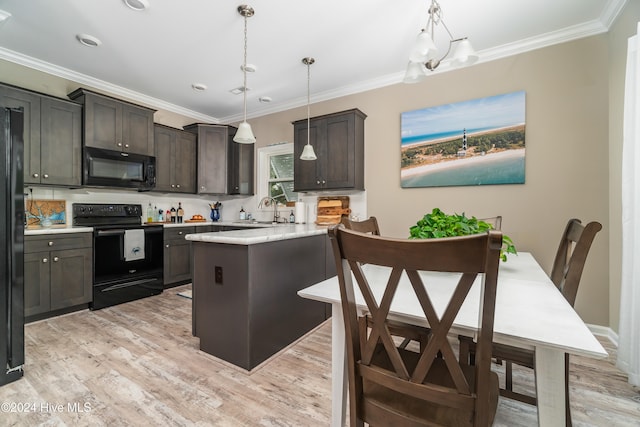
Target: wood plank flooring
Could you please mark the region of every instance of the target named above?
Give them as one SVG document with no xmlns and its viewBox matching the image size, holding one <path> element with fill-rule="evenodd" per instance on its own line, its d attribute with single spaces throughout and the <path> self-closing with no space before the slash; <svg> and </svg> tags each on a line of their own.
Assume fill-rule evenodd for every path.
<svg viewBox="0 0 640 427">
<path fill-rule="evenodd" d="M 0 388 L 0 401 L 2 405 L 1 426 L 267 426 L 328 426 L 330 421 L 331 328 L 328 322 L 250 374 L 199 351 L 199 340 L 191 336 L 191 300 L 175 295 L 191 287 L 187 285 L 167 290 L 161 295 L 97 311 L 84 311 L 26 325 L 26 355 L 25 378 Z M 640 391 L 626 383 L 626 377 L 614 367 L 616 350 L 608 341 L 602 340 L 611 357 L 601 361 L 583 358 L 572 358 L 571 377 L 572 414 L 575 426 L 640 426 Z M 537 426 L 535 407 L 501 398 L 494 426 Z M 514 368 L 514 382 L 532 391 L 533 385 L 531 371 Z M 6 412 L 7 404 L 20 412 Z"/>
</svg>

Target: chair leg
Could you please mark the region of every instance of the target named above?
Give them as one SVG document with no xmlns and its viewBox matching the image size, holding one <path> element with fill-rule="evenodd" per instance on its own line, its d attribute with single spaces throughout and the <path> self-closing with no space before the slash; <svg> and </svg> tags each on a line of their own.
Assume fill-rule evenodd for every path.
<svg viewBox="0 0 640 427">
<path fill-rule="evenodd" d="M 511 391 L 513 391 L 512 370 L 512 362 L 510 361 L 505 361 L 505 389 Z"/>
</svg>

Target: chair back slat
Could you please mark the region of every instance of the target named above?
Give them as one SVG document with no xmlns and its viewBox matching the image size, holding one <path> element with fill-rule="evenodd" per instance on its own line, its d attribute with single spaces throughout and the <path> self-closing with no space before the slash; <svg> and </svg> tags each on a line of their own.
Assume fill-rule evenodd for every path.
<svg viewBox="0 0 640 427">
<path fill-rule="evenodd" d="M 447 414 L 464 421 L 462 425 L 490 425 L 495 409 L 490 403 L 494 394 L 497 406 L 497 377 L 491 373 L 491 349 L 500 248 L 502 243 L 502 233 L 493 230 L 483 234 L 439 239 L 414 240 L 387 238 L 338 225 L 329 229 L 339 280 L 347 345 L 351 425 L 367 422 L 374 425 L 382 420 L 367 418 L 372 414 L 384 414 L 385 422 L 404 423 L 417 415 L 403 412 L 416 410 L 427 419 L 435 413 L 435 425 L 452 423 L 439 419 Z M 457 360 L 448 338 L 452 325 L 475 282 L 480 288 L 478 342 L 475 366 L 463 366 Z M 426 344 L 417 351 L 398 346 L 391 333 L 402 325 L 392 315 L 393 300 L 400 286 L 413 290 L 428 326 Z M 451 297 L 442 314 L 438 315 L 429 290 L 431 279 L 430 272 L 456 273 L 448 275 L 453 286 Z M 364 312 L 356 306 L 356 287 L 367 306 Z M 403 404 L 408 399 L 419 399 L 423 404 Z"/>
<path fill-rule="evenodd" d="M 572 306 L 574 305 L 579 285 L 586 260 L 589 251 L 596 234 L 602 229 L 602 225 L 598 222 L 591 222 L 586 225 L 582 225 L 581 221 L 577 219 L 571 219 L 568 222 L 559 244 L 551 274 L 551 279 Z"/>
<path fill-rule="evenodd" d="M 374 235 L 380 235 L 380 231 L 376 217 L 372 216 L 365 220 L 359 221 L 353 220 L 347 217 L 342 217 L 341 222 L 346 228 L 363 233 L 370 233 Z"/>
</svg>

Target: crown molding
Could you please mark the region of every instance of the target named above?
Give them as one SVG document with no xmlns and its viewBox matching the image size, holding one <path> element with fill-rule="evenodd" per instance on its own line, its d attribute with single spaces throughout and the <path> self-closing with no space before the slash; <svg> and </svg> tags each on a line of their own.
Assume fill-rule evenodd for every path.
<svg viewBox="0 0 640 427">
<path fill-rule="evenodd" d="M 99 90 L 104 91 L 112 96 L 120 97 L 143 104 L 155 109 L 161 109 L 189 117 L 199 121 L 216 124 L 221 123 L 218 118 L 203 114 L 132 90 L 71 70 L 0 47 L 0 59 L 8 61 L 71 81 L 80 85 L 87 85 Z"/>
</svg>

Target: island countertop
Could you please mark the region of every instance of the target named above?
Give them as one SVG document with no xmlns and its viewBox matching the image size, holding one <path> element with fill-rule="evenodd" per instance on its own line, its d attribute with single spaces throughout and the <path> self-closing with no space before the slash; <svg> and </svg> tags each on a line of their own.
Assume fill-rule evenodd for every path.
<svg viewBox="0 0 640 427">
<path fill-rule="evenodd" d="M 250 229 L 236 230 L 232 231 L 191 234 L 186 235 L 185 239 L 190 241 L 242 245 L 249 245 L 305 237 L 309 236 L 326 234 L 328 227 L 311 224 L 284 224 L 270 225 L 260 224 L 263 225 Z"/>
</svg>

